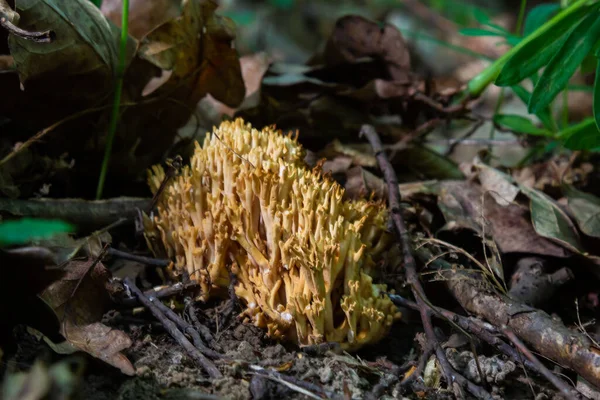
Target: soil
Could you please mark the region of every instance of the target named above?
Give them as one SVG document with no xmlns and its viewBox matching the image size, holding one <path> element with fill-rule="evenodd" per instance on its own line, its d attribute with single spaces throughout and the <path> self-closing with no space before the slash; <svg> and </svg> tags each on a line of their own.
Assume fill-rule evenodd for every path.
<svg viewBox="0 0 600 400">
<path fill-rule="evenodd" d="M 87 356 L 75 355 L 85 359 L 86 368 L 76 398 L 90 400 L 103 400 L 166 399 L 173 400 L 196 399 L 302 399 L 319 398 L 300 393 L 301 389 L 284 385 L 253 373 L 250 365 L 273 369 L 287 376 L 318 385 L 331 394 L 350 399 L 366 399 L 382 377 L 391 378 L 392 366 L 414 361 L 420 352 L 415 341 L 414 324 L 401 321 L 395 325 L 387 339 L 356 354 L 332 350 L 319 354 L 302 350 L 293 345 L 269 340 L 261 329 L 234 319 L 222 329 L 216 328 L 221 307 L 202 310 L 203 321 L 215 334 L 216 349 L 233 361 L 215 362 L 225 377 L 212 381 L 199 369 L 185 352 L 148 314 L 126 323 L 128 317 L 112 313 L 106 322 L 128 333 L 133 341 L 133 346 L 124 353 L 136 367 L 136 377 L 127 377 L 115 369 Z M 561 399 L 542 379 L 528 379 L 521 367 L 490 352 L 490 358 L 479 353 L 479 362 L 486 379 L 485 385 L 495 399 Z M 452 364 L 467 378 L 480 383 L 479 374 L 467 341 L 454 334 L 446 344 L 446 351 Z M 29 369 L 35 358 L 41 354 L 49 361 L 61 359 L 49 347 L 20 329 L 16 360 L 23 370 Z M 413 393 L 396 382 L 379 399 L 453 399 L 453 393 L 429 388 Z M 435 388 L 436 369 L 432 368 L 432 373 L 424 375 Z"/>
</svg>

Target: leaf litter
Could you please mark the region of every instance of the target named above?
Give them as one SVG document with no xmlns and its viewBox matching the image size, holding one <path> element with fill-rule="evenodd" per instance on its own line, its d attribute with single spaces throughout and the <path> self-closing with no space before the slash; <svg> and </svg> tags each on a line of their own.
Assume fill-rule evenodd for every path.
<svg viewBox="0 0 600 400">
<path fill-rule="evenodd" d="M 271 44 L 268 30 L 248 30 L 229 6 L 208 0 L 132 1 L 120 122 L 110 168 L 107 200 L 91 201 L 105 143 L 118 56 L 121 16 L 120 2 L 105 0 L 99 9 L 90 1 L 21 0 L 15 3 L 0 1 L 0 12 L 25 31 L 52 31 L 53 41 L 42 44 L 10 33 L 0 66 L 0 84 L 6 92 L 0 99 L 0 193 L 0 223 L 23 217 L 58 217 L 75 225 L 71 240 L 37 241 L 19 249 L 0 232 L 0 266 L 3 270 L 0 355 L 26 366 L 5 372 L 4 397 L 19 399 L 26 390 L 35 398 L 70 395 L 82 389 L 87 398 L 119 398 L 201 396 L 205 398 L 399 398 L 403 396 L 442 398 L 457 394 L 444 383 L 451 367 L 468 394 L 483 399 L 488 390 L 497 398 L 555 394 L 557 390 L 543 379 L 544 371 L 526 362 L 511 335 L 486 343 L 488 324 L 494 325 L 494 334 L 511 329 L 532 349 L 564 365 L 563 374 L 580 388 L 600 383 L 592 320 L 599 306 L 597 284 L 600 193 L 593 188 L 597 180 L 596 158 L 576 153 L 570 158 L 558 155 L 508 169 L 481 150 L 475 158 L 440 152 L 430 139 L 434 135 L 452 135 L 458 120 L 475 126 L 479 116 L 471 102 L 458 106 L 450 101 L 460 88 L 445 86 L 462 75 L 431 76 L 393 20 L 377 22 L 368 10 L 334 18 L 325 12 L 316 20 L 321 48 L 311 47 L 308 57 L 289 58 L 268 48 L 247 51 L 248 36 L 240 38 L 238 32 L 254 32 Z M 238 317 L 237 298 L 201 303 L 166 268 L 149 262 L 140 216 L 152 203 L 144 181 L 147 168 L 177 155 L 189 158 L 195 142 L 222 119 L 241 117 L 258 127 L 275 125 L 285 131 L 296 131 L 308 154 L 305 161 L 344 186 L 346 198 L 380 201 L 398 189 L 403 201 L 395 211 L 406 219 L 427 296 L 433 315 L 466 309 L 473 317 L 458 330 L 456 317 L 435 321 L 443 344 L 427 343 L 418 316 L 405 301 L 400 307 L 404 316 L 381 342 L 357 354 L 341 353 L 333 346 L 321 350 L 278 343 Z M 135 302 L 121 278 L 135 279 L 151 301 L 162 301 L 171 311 L 186 318 L 178 329 L 214 363 L 222 377 L 212 382 L 145 308 L 126 306 Z M 371 124 L 381 137 L 400 183 L 394 188 L 379 170 L 379 155 L 358 134 L 364 124 Z M 498 124 L 537 135 L 540 128 L 507 109 Z M 577 349 L 565 356 L 559 344 L 575 325 Z M 251 5 L 245 11 L 279 18 L 280 12 Z M 411 298 L 411 284 L 389 288 L 401 298 Z M 398 281 L 398 270 L 382 270 L 383 281 Z M 39 355 L 48 350 L 63 355 L 46 364 Z M 536 307 L 557 312 L 563 321 L 551 320 Z M 518 363 L 535 372 L 526 384 Z M 20 304 L 24 314 L 11 318 L 12 304 Z M 107 257 L 101 249 L 109 242 L 115 251 Z M 530 325 L 522 322 L 521 315 L 531 315 Z M 400 255 L 391 251 L 386 263 Z M 574 317 L 573 298 L 580 304 Z"/>
</svg>

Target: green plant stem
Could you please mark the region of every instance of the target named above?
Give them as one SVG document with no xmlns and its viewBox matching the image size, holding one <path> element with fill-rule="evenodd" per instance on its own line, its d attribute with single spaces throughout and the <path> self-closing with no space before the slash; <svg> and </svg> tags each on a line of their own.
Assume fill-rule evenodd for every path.
<svg viewBox="0 0 600 400">
<path fill-rule="evenodd" d="M 126 48 L 128 36 L 128 24 L 129 0 L 123 0 L 122 9 L 122 21 L 120 42 L 119 63 L 117 69 L 117 77 L 112 110 L 104 156 L 97 188 L 96 199 L 100 199 L 102 195 L 110 160 L 113 143 L 119 119 L 119 115 L 124 75 L 125 68 Z"/>
<path fill-rule="evenodd" d="M 523 24 L 527 2 L 527 0 L 521 0 L 519 14 L 517 20 L 515 31 L 515 35 L 520 35 L 521 28 Z M 501 108 L 504 98 L 505 92 L 505 88 L 503 87 L 500 92 L 497 101 L 494 112 L 494 116 L 498 114 Z M 490 140 L 493 140 L 495 136 L 495 130 L 496 132 L 495 124 L 492 123 L 490 130 Z M 490 148 L 491 151 L 491 145 Z"/>
<path fill-rule="evenodd" d="M 515 46 L 509 50 L 476 76 L 470 80 L 467 86 L 467 94 L 472 97 L 478 97 L 489 85 L 493 83 L 508 60 L 522 48 L 529 43 L 552 29 L 565 18 L 588 4 L 590 0 L 577 0 L 569 7 L 564 9 L 543 25 L 525 38 Z"/>
<path fill-rule="evenodd" d="M 527 0 L 522 0 L 520 4 L 520 8 L 517 20 L 517 22 L 515 30 L 515 34 L 519 36 L 521 35 L 521 32 L 524 20 L 527 2 Z"/>
</svg>

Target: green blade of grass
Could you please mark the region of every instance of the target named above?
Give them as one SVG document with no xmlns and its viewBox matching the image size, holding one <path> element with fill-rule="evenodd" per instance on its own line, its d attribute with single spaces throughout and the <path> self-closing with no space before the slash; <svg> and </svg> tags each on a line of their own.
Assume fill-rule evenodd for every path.
<svg viewBox="0 0 600 400">
<path fill-rule="evenodd" d="M 118 123 L 125 66 L 126 62 L 126 48 L 128 36 L 128 24 L 129 0 L 123 0 L 122 11 L 122 20 L 120 44 L 119 63 L 117 73 L 117 77 L 113 105 L 106 146 L 96 193 L 96 199 L 101 199 L 108 169 L 114 139 Z"/>
</svg>

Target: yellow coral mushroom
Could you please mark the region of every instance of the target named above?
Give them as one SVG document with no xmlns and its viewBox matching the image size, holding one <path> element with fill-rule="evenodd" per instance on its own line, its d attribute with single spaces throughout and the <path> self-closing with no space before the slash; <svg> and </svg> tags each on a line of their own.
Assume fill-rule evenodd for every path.
<svg viewBox="0 0 600 400">
<path fill-rule="evenodd" d="M 158 200 L 158 215 L 145 217 L 146 240 L 155 255 L 174 259 L 176 270 L 186 270 L 201 286 L 203 299 L 226 288 L 229 282 L 229 270 L 237 276 L 236 294 L 248 306 L 243 313 L 257 325 L 268 329 L 269 335 L 307 345 L 325 342 L 338 342 L 346 349 L 353 350 L 382 338 L 400 315 L 388 297 L 383 295 L 386 285 L 374 285 L 371 278 L 376 262 L 381 259 L 390 239 L 385 227 L 387 212 L 384 203 L 369 201 L 347 201 L 343 199 L 344 189 L 316 169 L 308 169 L 303 160 L 304 151 L 293 137 L 268 127 L 260 131 L 238 119 L 232 122 L 224 122 L 206 138 L 202 147 L 198 144 L 189 166 L 184 167 L 180 175 L 172 179 Z M 153 192 L 157 191 L 166 174 L 160 166 L 155 166 L 149 176 L 149 183 Z"/>
</svg>

